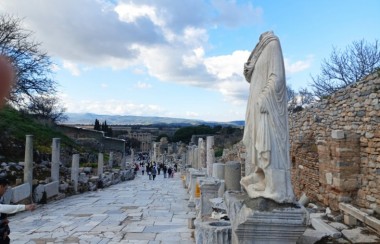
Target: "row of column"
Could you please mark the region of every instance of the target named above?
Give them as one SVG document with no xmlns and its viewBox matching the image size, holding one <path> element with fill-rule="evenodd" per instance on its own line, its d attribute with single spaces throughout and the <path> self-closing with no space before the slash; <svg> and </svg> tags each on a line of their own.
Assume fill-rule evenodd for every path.
<svg viewBox="0 0 380 244">
<path fill-rule="evenodd" d="M 30 188 L 30 192 L 32 192 L 33 180 L 33 135 L 26 135 L 25 153 L 24 164 L 24 183 L 29 184 Z M 51 171 L 51 179 L 53 183 L 60 180 L 59 174 L 60 160 L 60 138 L 53 138 L 52 143 L 52 148 Z M 77 192 L 78 188 L 79 168 L 80 154 L 73 154 L 72 156 L 71 179 L 73 183 L 75 192 Z M 103 153 L 98 153 L 98 163 L 97 176 L 101 177 L 103 173 L 104 163 L 104 157 Z M 113 152 L 110 152 L 109 159 L 109 167 L 112 168 L 114 159 L 113 158 Z M 121 170 L 125 170 L 126 166 L 125 157 L 123 157 L 121 165 Z"/>
<path fill-rule="evenodd" d="M 190 168 L 198 169 L 205 168 L 207 172 L 207 173 L 210 177 L 212 174 L 212 165 L 215 161 L 214 142 L 214 136 L 207 136 L 206 141 L 202 138 L 198 138 L 198 146 L 194 145 L 192 145 L 188 146 L 188 149 L 186 155 L 186 164 L 190 165 L 192 167 Z"/>
</svg>

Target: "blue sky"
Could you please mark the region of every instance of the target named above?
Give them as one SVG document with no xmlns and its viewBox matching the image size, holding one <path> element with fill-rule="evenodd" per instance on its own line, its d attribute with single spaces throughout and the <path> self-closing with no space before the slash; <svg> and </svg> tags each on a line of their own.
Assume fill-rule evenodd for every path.
<svg viewBox="0 0 380 244">
<path fill-rule="evenodd" d="M 0 0 L 0 13 L 7 13 L 23 19 L 24 28 L 33 31 L 35 39 L 42 43 L 42 48 L 48 52 L 54 63 L 54 78 L 58 84 L 59 95 L 68 112 L 169 117 L 221 121 L 244 120 L 249 87 L 242 74 L 244 64 L 262 32 L 272 30 L 280 39 L 284 56 L 288 84 L 295 90 L 309 87 L 311 80 L 310 75 L 318 75 L 321 61 L 329 57 L 333 47 L 344 49 L 354 41 L 363 39 L 372 42 L 380 37 L 380 0 L 315 0 L 311 1 L 293 0 L 262 0 L 254 1 L 232 0 L 66 0 Z"/>
</svg>

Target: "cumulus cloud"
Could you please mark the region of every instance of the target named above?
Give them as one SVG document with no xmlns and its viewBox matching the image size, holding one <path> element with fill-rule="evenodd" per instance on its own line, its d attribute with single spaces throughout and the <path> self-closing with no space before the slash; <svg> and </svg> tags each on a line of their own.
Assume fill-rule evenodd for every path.
<svg viewBox="0 0 380 244">
<path fill-rule="evenodd" d="M 242 65 L 249 55 L 248 51 L 243 50 L 224 55 L 211 57 L 207 55 L 209 44 L 208 29 L 221 26 L 233 27 L 260 23 L 263 14 L 262 9 L 254 7 L 251 3 L 243 3 L 233 0 L 213 0 L 209 1 L 195 0 L 183 0 L 179 1 L 167 0 L 156 1 L 152 0 L 141 0 L 137 1 L 127 0 L 110 1 L 100 0 L 95 1 L 83 0 L 51 0 L 47 1 L 35 0 L 2 0 L 0 10 L 24 18 L 25 28 L 34 31 L 37 40 L 42 42 L 45 49 L 52 55 L 63 60 L 63 68 L 67 69 L 74 75 L 80 75 L 82 70 L 78 67 L 93 67 L 102 66 L 117 69 L 136 67 L 135 72 L 146 73 L 164 82 L 172 82 L 218 90 L 225 96 L 226 100 L 238 103 L 247 97 L 247 85 L 242 75 Z M 291 71 L 303 67 L 300 63 L 289 66 Z M 143 83 L 136 85 L 141 88 L 147 88 L 149 84 Z"/>
<path fill-rule="evenodd" d="M 76 101 L 65 99 L 64 103 L 66 108 L 71 112 L 76 113 L 89 113 L 87 112 L 98 114 L 123 115 L 128 115 L 143 116 L 147 114 L 159 116 L 166 111 L 158 105 L 152 104 L 137 104 L 126 101 L 116 100 L 96 101 L 98 100 L 86 100 Z"/>
<path fill-rule="evenodd" d="M 305 59 L 307 60 L 299 60 L 292 63 L 290 59 L 286 58 L 284 58 L 284 62 L 286 73 L 290 75 L 292 74 L 301 72 L 309 68 L 310 68 L 311 64 L 313 60 L 313 56 L 309 56 Z"/>
</svg>

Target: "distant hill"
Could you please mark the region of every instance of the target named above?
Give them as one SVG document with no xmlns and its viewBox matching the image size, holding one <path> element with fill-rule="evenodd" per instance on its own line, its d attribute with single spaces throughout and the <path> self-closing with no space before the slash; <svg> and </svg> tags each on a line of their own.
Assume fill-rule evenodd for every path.
<svg viewBox="0 0 380 244">
<path fill-rule="evenodd" d="M 216 125 L 229 126 L 244 126 L 244 121 L 218 122 L 213 122 L 200 120 L 196 120 L 177 118 L 162 117 L 142 116 L 138 116 L 106 115 L 102 115 L 90 113 L 67 113 L 68 119 L 64 124 L 94 124 L 96 118 L 101 122 L 106 121 L 108 125 L 142 125 L 163 124 L 179 126 L 194 126 L 203 124 L 212 126 Z"/>
</svg>

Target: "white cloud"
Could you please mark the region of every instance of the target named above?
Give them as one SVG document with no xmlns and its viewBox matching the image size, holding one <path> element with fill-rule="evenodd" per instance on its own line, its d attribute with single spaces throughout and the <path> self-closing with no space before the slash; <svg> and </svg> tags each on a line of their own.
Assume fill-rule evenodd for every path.
<svg viewBox="0 0 380 244">
<path fill-rule="evenodd" d="M 152 87 L 152 85 L 148 83 L 143 83 L 145 82 L 138 81 L 136 85 L 134 86 L 140 89 L 148 89 Z"/>
<path fill-rule="evenodd" d="M 310 68 L 311 64 L 313 60 L 313 56 L 308 56 L 306 60 L 299 60 L 292 63 L 290 59 L 286 58 L 284 58 L 284 62 L 285 66 L 286 74 L 289 75 L 301 72 L 309 68 Z"/>
<path fill-rule="evenodd" d="M 156 10 L 155 7 L 143 4 L 141 5 L 134 4 L 133 2 L 129 3 L 124 3 L 120 2 L 115 8 L 115 12 L 119 15 L 119 19 L 128 23 L 131 23 L 136 21 L 137 19 L 142 18 L 148 18 L 155 24 L 159 26 L 164 26 L 164 21 L 158 18 L 156 14 Z"/>
<path fill-rule="evenodd" d="M 138 67 L 138 72 L 146 73 L 163 81 L 215 89 L 222 93 L 228 100 L 237 103 L 246 97 L 246 86 L 242 75 L 243 65 L 249 54 L 247 50 L 237 51 L 230 54 L 211 57 L 207 56 L 207 51 L 210 46 L 209 42 L 208 29 L 215 28 L 222 26 L 233 27 L 260 23 L 262 16 L 262 9 L 253 7 L 252 3 L 243 3 L 233 0 L 219 0 L 205 1 L 183 0 L 179 1 L 165 0 L 160 1 L 144 0 L 134 1 L 130 0 L 104 1 L 51 0 L 47 1 L 33 0 L 2 0 L 3 11 L 24 17 L 25 28 L 34 31 L 37 40 L 42 42 L 48 53 L 56 58 L 64 60 L 64 68 L 69 70 L 73 75 L 80 75 L 85 67 L 110 67 L 114 69 L 122 69 L 132 67 Z M 137 86 L 148 88 L 148 84 L 142 83 Z"/>
<path fill-rule="evenodd" d="M 101 87 L 105 89 L 106 88 L 108 88 L 108 84 L 104 83 L 103 84 L 102 82 Z"/>
<path fill-rule="evenodd" d="M 75 64 L 69 61 L 65 60 L 63 62 L 63 68 L 67 69 L 73 76 L 79 76 L 81 73 L 79 67 Z"/>
<path fill-rule="evenodd" d="M 206 58 L 204 62 L 206 66 L 208 72 L 216 76 L 220 79 L 226 79 L 234 76 L 235 75 L 240 75 L 242 78 L 243 70 L 243 66 L 251 53 L 248 51 L 242 50 L 238 50 L 229 55 L 224 55 Z"/>
<path fill-rule="evenodd" d="M 137 104 L 126 101 L 118 100 L 109 100 L 105 101 L 91 100 L 87 100 L 75 101 L 66 97 L 64 99 L 65 108 L 66 107 L 68 112 L 75 113 L 94 113 L 99 114 L 122 115 L 129 115 L 144 116 L 148 114 L 158 116 L 166 111 L 158 105 L 152 104 Z"/>
</svg>

